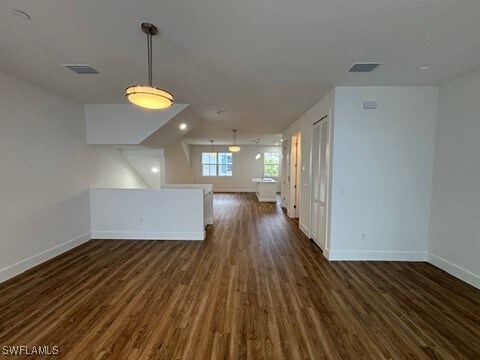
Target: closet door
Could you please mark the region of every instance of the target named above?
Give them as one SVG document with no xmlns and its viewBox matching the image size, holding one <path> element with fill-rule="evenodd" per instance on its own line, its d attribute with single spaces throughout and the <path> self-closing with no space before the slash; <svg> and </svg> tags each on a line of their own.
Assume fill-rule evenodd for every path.
<svg viewBox="0 0 480 360">
<path fill-rule="evenodd" d="M 312 151 L 312 162 L 311 213 L 311 227 L 310 232 L 312 238 L 323 250 L 325 246 L 326 228 L 326 214 L 327 186 L 328 176 L 327 172 L 328 166 L 328 132 L 329 124 L 328 117 L 326 117 L 314 124 L 313 128 Z"/>
</svg>

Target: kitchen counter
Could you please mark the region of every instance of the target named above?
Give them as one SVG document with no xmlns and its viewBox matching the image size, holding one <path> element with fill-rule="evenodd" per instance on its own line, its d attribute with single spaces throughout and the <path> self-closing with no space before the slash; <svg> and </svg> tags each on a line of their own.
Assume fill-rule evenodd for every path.
<svg viewBox="0 0 480 360">
<path fill-rule="evenodd" d="M 276 202 L 276 193 L 277 181 L 273 179 L 269 178 L 252 178 L 252 182 L 256 183 L 256 195 L 259 202 Z"/>
</svg>

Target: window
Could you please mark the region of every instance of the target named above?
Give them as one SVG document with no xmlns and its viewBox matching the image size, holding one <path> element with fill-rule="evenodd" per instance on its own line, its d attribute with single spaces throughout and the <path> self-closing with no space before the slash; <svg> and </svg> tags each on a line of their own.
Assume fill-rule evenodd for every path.
<svg viewBox="0 0 480 360">
<path fill-rule="evenodd" d="M 274 177 L 278 177 L 279 175 L 279 163 L 280 165 L 279 153 L 274 152 L 272 153 L 264 153 L 264 175 L 267 176 Z"/>
<path fill-rule="evenodd" d="M 202 176 L 233 176 L 232 166 L 233 162 L 233 157 L 232 153 L 221 153 L 202 152 Z"/>
</svg>

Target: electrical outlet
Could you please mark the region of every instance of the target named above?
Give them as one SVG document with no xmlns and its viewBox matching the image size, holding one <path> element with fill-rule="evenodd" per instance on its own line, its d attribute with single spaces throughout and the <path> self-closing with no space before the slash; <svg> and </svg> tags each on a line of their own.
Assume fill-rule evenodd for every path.
<svg viewBox="0 0 480 360">
<path fill-rule="evenodd" d="M 140 223 L 143 223 L 144 219 L 143 217 L 140 217 L 139 220 Z"/>
<path fill-rule="evenodd" d="M 366 240 L 367 236 L 367 235 L 365 232 L 361 234 L 361 240 L 364 241 Z"/>
</svg>

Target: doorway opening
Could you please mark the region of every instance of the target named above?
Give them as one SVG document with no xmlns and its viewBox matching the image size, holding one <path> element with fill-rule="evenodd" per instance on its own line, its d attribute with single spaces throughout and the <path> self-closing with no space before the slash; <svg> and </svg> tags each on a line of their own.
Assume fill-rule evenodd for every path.
<svg viewBox="0 0 480 360">
<path fill-rule="evenodd" d="M 287 215 L 291 218 L 298 219 L 300 215 L 300 179 L 301 157 L 301 134 L 297 133 L 288 139 L 284 140 L 282 150 L 283 155 L 282 166 L 282 172 L 283 176 L 282 183 L 282 187 L 285 191 L 282 191 L 282 205 L 286 210 Z"/>
</svg>

